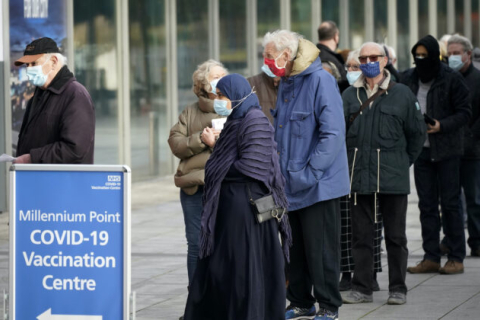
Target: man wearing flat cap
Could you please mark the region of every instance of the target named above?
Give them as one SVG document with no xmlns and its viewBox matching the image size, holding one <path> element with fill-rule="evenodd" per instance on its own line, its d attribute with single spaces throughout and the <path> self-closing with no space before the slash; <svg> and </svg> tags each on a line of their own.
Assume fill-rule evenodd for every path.
<svg viewBox="0 0 480 320">
<path fill-rule="evenodd" d="M 77 82 L 73 74 L 66 65 L 66 58 L 61 54 L 54 40 L 46 37 L 35 40 L 26 46 L 23 57 L 14 62 L 17 67 L 26 64 L 26 73 L 30 82 L 36 87 L 34 95 L 28 102 L 18 141 L 15 163 L 86 164 L 93 164 L 95 125 L 95 115 L 93 103 L 89 94 L 83 85 Z"/>
</svg>

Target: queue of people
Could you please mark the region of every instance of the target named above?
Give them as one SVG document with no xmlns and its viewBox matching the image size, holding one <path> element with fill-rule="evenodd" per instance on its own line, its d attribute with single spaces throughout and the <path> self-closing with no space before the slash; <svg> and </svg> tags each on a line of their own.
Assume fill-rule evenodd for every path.
<svg viewBox="0 0 480 320">
<path fill-rule="evenodd" d="M 226 71 L 215 77 L 215 67 L 222 64 L 211 60 L 198 67 L 203 70 L 203 82 L 194 80 L 194 93 L 202 92 L 202 98 L 209 106 L 203 122 L 186 120 L 192 105 L 183 112 L 169 139 L 173 152 L 182 160 L 175 178 L 180 188 L 188 239 L 189 292 L 184 319 L 338 319 L 341 303 L 368 303 L 373 301 L 372 292 L 380 290 L 375 275 L 381 271 L 381 240 L 385 240 L 389 277 L 387 304 L 400 305 L 407 303 L 406 273 L 435 272 L 453 274 L 464 272 L 465 240 L 460 195 L 462 187 L 465 194 L 471 256 L 480 256 L 480 166 L 479 118 L 480 97 L 473 87 L 480 78 L 480 72 L 472 64 L 473 49 L 469 40 L 459 35 L 450 36 L 447 47 L 448 65 L 442 61 L 438 41 L 431 36 L 423 37 L 412 49 L 415 67 L 404 72 L 395 70 L 396 55 L 393 48 L 369 41 L 350 53 L 345 61 L 336 51 L 340 32 L 333 21 L 325 21 L 319 28 L 319 43 L 315 45 L 298 34 L 287 30 L 268 31 L 263 40 L 264 63 L 261 73 L 246 80 L 238 74 L 228 75 Z M 413 165 L 418 196 L 425 257 L 418 265 L 407 267 L 406 215 L 410 182 L 409 169 Z M 199 155 L 203 155 L 195 167 L 195 180 L 189 198 L 198 193 L 194 215 L 184 203 L 186 189 L 178 182 L 186 180 L 185 166 Z M 256 201 L 270 197 L 275 208 L 266 222 L 256 218 L 260 210 Z M 223 130 L 213 130 L 209 120 L 226 116 Z M 190 233 L 189 221 L 195 215 L 196 234 Z M 447 262 L 441 267 L 441 254 L 447 254 Z M 198 267 L 194 272 L 194 256 L 198 252 Z M 189 151 L 179 153 L 177 145 Z M 446 236 L 440 241 L 441 228 Z M 283 208 L 282 214 L 276 217 L 279 208 Z"/>
</svg>

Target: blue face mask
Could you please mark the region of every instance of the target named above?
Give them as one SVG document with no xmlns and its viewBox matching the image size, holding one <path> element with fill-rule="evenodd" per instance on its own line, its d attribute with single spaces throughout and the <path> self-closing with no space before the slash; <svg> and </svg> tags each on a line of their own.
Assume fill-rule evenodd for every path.
<svg viewBox="0 0 480 320">
<path fill-rule="evenodd" d="M 348 81 L 350 85 L 354 85 L 352 84 L 355 83 L 362 73 L 362 71 L 349 71 L 346 76 Z"/>
<path fill-rule="evenodd" d="M 218 115 L 223 116 L 228 116 L 231 114 L 232 110 L 227 108 L 228 101 L 224 100 L 215 99 L 213 104 L 214 110 Z"/>
<path fill-rule="evenodd" d="M 360 68 L 364 76 L 368 78 L 374 78 L 380 74 L 380 68 L 379 61 L 375 61 L 377 62 L 372 62 L 364 64 L 360 64 Z"/>
<path fill-rule="evenodd" d="M 40 67 L 40 65 L 29 67 L 26 68 L 26 74 L 29 80 L 30 81 L 36 86 L 41 87 L 45 84 L 48 77 L 48 75 L 51 71 L 45 75 L 43 72 L 42 67 L 49 61 L 47 60 Z"/>
<path fill-rule="evenodd" d="M 453 55 L 449 57 L 448 60 L 449 67 L 456 71 L 459 71 L 465 64 L 462 60 L 462 55 Z"/>
<path fill-rule="evenodd" d="M 211 93 L 215 94 L 216 96 L 216 87 L 220 79 L 215 79 L 210 82 L 211 88 Z"/>
<path fill-rule="evenodd" d="M 241 105 L 251 94 L 255 93 L 254 88 L 256 87 L 253 87 L 251 92 L 246 96 L 243 98 L 239 100 L 231 100 L 231 102 L 239 102 L 236 106 L 229 109 L 227 108 L 228 102 L 229 101 L 223 100 L 215 99 L 213 104 L 214 110 L 218 115 L 224 116 L 228 116 L 232 113 L 233 109 L 234 109 Z"/>
<path fill-rule="evenodd" d="M 275 78 L 276 77 L 272 72 L 269 67 L 265 64 L 261 67 L 261 70 L 267 75 L 272 78 Z"/>
</svg>

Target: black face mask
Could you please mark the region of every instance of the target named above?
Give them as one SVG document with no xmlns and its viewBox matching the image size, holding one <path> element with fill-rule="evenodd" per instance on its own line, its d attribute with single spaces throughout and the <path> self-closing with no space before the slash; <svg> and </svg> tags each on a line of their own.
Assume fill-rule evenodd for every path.
<svg viewBox="0 0 480 320">
<path fill-rule="evenodd" d="M 427 57 L 426 58 L 420 59 L 416 58 L 414 59 L 418 75 L 419 75 L 420 80 L 424 83 L 430 82 L 430 81 L 438 75 L 439 67 L 439 61 L 436 61 Z"/>
</svg>

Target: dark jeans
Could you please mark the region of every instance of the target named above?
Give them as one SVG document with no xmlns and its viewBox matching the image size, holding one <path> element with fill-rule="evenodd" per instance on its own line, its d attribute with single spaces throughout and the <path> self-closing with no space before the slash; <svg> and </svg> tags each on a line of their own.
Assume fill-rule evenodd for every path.
<svg viewBox="0 0 480 320">
<path fill-rule="evenodd" d="M 378 194 L 379 209 L 382 213 L 385 237 L 385 243 L 388 256 L 389 286 L 389 292 L 400 292 L 406 294 L 407 290 L 405 283 L 408 252 L 407 245 L 406 230 L 407 195 L 400 195 Z M 373 263 L 374 251 L 374 231 L 375 199 L 374 195 L 357 195 L 357 205 L 354 204 L 354 198 L 351 199 L 352 220 L 352 251 L 355 264 L 354 275 L 352 282 L 352 289 L 368 295 L 372 294 Z"/>
<path fill-rule="evenodd" d="M 439 263 L 441 259 L 441 252 L 439 247 L 440 239 L 441 220 L 439 210 L 439 197 L 441 205 L 443 218 L 443 227 L 444 233 L 448 240 L 450 251 L 447 259 L 462 262 L 466 255 L 465 240 L 465 235 L 463 221 L 463 215 L 460 209 L 460 159 L 456 158 L 435 162 L 430 161 L 430 148 L 424 148 L 416 161 L 414 166 L 415 182 L 419 200 L 420 218 L 422 230 L 423 248 L 425 252 L 424 259 L 430 260 Z"/>
<path fill-rule="evenodd" d="M 460 172 L 461 180 L 461 186 L 463 187 L 466 201 L 467 212 L 468 220 L 467 224 L 469 236 L 468 241 L 468 245 L 472 250 L 476 250 L 480 248 L 480 160 L 462 160 Z"/>
<path fill-rule="evenodd" d="M 340 199 L 333 199 L 316 203 L 308 207 L 288 213 L 292 231 L 293 245 L 290 250 L 289 283 L 287 291 L 287 297 L 293 307 L 310 308 L 317 300 L 320 307 L 332 311 L 337 311 L 343 302 L 338 287 L 338 282 L 340 274 Z M 312 286 L 314 295 L 312 297 Z"/>
<path fill-rule="evenodd" d="M 187 259 L 187 267 L 188 271 L 189 285 L 191 284 L 197 263 L 199 252 L 199 244 L 201 221 L 201 215 L 203 207 L 202 201 L 203 191 L 203 186 L 199 186 L 198 191 L 193 195 L 188 195 L 181 190 L 180 193 L 180 198 L 184 216 L 185 226 L 185 230 L 188 248 Z"/>
</svg>

